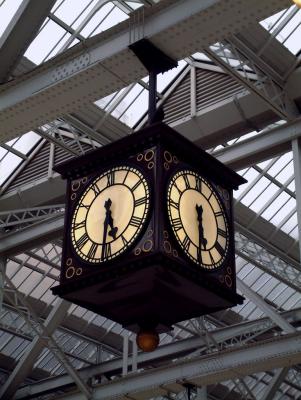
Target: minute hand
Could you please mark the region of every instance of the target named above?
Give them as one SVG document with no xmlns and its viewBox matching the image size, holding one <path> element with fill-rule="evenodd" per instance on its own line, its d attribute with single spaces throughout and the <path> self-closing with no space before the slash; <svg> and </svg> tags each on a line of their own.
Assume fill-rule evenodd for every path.
<svg viewBox="0 0 301 400">
<path fill-rule="evenodd" d="M 103 239 L 102 255 L 101 258 L 104 259 L 105 253 L 105 245 L 107 237 L 107 232 L 110 236 L 114 239 L 116 239 L 116 235 L 118 228 L 113 226 L 115 225 L 114 224 L 111 210 L 110 210 L 112 203 L 111 199 L 109 198 L 106 202 L 105 200 L 104 206 L 106 210 L 106 214 L 104 222 Z M 107 231 L 108 229 L 108 225 L 112 229 L 108 232 Z"/>
<path fill-rule="evenodd" d="M 206 250 L 207 243 L 207 239 L 204 236 L 204 232 L 202 220 L 203 213 L 203 209 L 202 205 L 198 206 L 196 203 L 197 218 L 198 222 L 199 238 L 199 253 L 200 263 L 201 261 L 201 255 L 202 245 L 205 250 Z"/>
</svg>

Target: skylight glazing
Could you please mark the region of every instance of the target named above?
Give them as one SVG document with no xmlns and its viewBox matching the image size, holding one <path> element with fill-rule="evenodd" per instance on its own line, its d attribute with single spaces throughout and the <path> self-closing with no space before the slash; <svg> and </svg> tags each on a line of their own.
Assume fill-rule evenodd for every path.
<svg viewBox="0 0 301 400">
<path fill-rule="evenodd" d="M 33 149 L 41 139 L 41 137 L 35 133 L 31 131 L 17 138 L 10 141 L 4 145 L 0 146 L 0 189 L 3 184 L 11 175 L 20 164 L 25 161 L 27 157 Z"/>
<path fill-rule="evenodd" d="M 298 55 L 301 49 L 300 39 L 301 35 L 301 11 L 296 5 L 292 5 L 291 7 L 272 16 L 268 18 L 261 22 L 261 25 L 277 39 L 281 43 L 290 50 L 293 54 Z"/>
<path fill-rule="evenodd" d="M 22 0 L 0 0 L 0 22 L 1 20 L 0 29 L 0 38 L 11 21 L 22 2 Z"/>
<path fill-rule="evenodd" d="M 59 0 L 53 7 L 49 16 L 41 28 L 39 32 L 27 50 L 25 54 L 34 64 L 39 64 L 81 41 L 108 29 L 124 20 L 128 18 L 128 14 L 134 10 L 128 2 L 124 2 L 99 0 L 87 0 L 76 2 L 69 0 Z M 134 3 L 141 7 L 141 3 Z"/>
</svg>

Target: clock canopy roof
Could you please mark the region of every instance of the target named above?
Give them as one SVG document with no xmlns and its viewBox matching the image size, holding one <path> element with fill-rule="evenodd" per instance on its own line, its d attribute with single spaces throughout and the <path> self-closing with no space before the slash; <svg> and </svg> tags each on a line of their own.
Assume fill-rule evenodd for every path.
<svg viewBox="0 0 301 400">
<path fill-rule="evenodd" d="M 164 123 L 160 122 L 149 126 L 119 140 L 80 156 L 67 161 L 55 166 L 54 170 L 59 173 L 66 179 L 76 179 L 90 174 L 94 172 L 98 169 L 110 165 L 114 162 L 118 163 L 126 161 L 132 155 L 154 146 L 160 145 L 167 149 L 175 155 L 182 161 L 199 170 L 203 176 L 229 189 L 237 189 L 239 185 L 245 182 L 245 179 L 210 155 Z"/>
</svg>

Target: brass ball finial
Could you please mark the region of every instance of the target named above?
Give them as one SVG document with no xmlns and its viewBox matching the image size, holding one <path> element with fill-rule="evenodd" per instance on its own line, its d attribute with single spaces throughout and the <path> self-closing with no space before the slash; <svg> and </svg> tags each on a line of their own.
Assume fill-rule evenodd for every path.
<svg viewBox="0 0 301 400">
<path fill-rule="evenodd" d="M 159 337 L 158 333 L 154 330 L 148 329 L 141 329 L 138 333 L 136 337 L 136 342 L 139 348 L 145 352 L 149 352 L 154 351 L 157 347 L 159 343 Z"/>
</svg>

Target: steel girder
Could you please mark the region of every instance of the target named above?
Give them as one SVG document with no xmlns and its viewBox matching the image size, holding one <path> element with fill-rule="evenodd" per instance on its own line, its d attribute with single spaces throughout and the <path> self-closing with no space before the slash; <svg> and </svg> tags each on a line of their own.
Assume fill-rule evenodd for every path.
<svg viewBox="0 0 301 400">
<path fill-rule="evenodd" d="M 286 367 L 298 364 L 301 360 L 301 337 L 300 333 L 281 336 L 270 340 L 258 342 L 241 348 L 237 348 L 229 349 L 204 356 L 192 358 L 185 361 L 175 362 L 164 367 L 154 369 L 140 373 L 127 375 L 127 376 L 93 388 L 93 399 L 122 399 L 130 397 L 132 399 L 147 399 L 159 396 L 163 396 L 169 393 L 180 393 L 187 382 L 197 387 L 215 383 L 259 372 L 281 367 Z M 72 395 L 67 395 L 60 397 L 65 400 L 82 400 L 85 398 L 79 393 L 72 393 Z"/>
<path fill-rule="evenodd" d="M 284 153 L 291 150 L 292 142 L 295 139 L 299 138 L 301 135 L 301 119 L 299 118 L 292 122 L 264 131 L 256 136 L 239 143 L 224 148 L 214 153 L 214 156 L 218 158 L 223 163 L 233 169 L 237 170 L 245 168 Z"/>
<path fill-rule="evenodd" d="M 135 40 L 139 39 L 140 26 L 132 25 L 134 32 L 128 30 L 128 20 L 111 29 L 86 41 L 84 45 L 79 44 L 34 70 L 25 77 L 18 78 L 11 84 L 4 85 L 0 93 L 0 123 L 2 127 L 0 141 L 6 141 L 22 132 L 27 131 L 55 119 L 59 115 L 65 114 L 92 101 L 105 96 L 143 77 L 146 73 L 145 69 L 128 48 L 134 33 Z M 143 36 L 147 37 L 170 56 L 177 60 L 188 56 L 203 47 L 219 40 L 232 32 L 245 29 L 246 25 L 264 18 L 290 5 L 289 0 L 254 0 L 252 6 L 252 14 L 248 10 L 249 1 L 245 0 L 240 1 L 230 0 L 226 3 L 216 0 L 209 0 L 205 2 L 196 2 L 192 0 L 180 0 L 176 1 L 164 0 L 153 6 L 145 9 L 141 18 L 143 22 Z M 138 9 L 132 14 L 136 15 L 142 12 Z M 217 22 L 212 25 L 212 19 Z"/>
<path fill-rule="evenodd" d="M 210 331 L 213 340 L 218 344 L 220 349 L 227 348 L 240 348 L 276 326 L 269 318 L 263 318 L 258 320 L 250 321 L 231 326 Z M 206 332 L 202 332 L 199 336 L 161 346 L 155 351 L 151 353 L 142 353 L 138 354 L 137 363 L 138 369 L 148 365 L 156 365 L 156 363 L 162 364 L 179 357 L 190 357 L 199 355 L 206 348 L 207 344 Z M 37 397 L 49 391 L 53 391 L 61 389 L 73 383 L 71 377 L 67 375 L 63 375 L 39 383 L 30 385 L 18 390 L 16 395 L 16 399 L 20 400 L 28 396 Z M 82 369 L 79 373 L 80 377 L 85 381 L 94 377 L 103 375 L 108 376 L 121 374 L 123 363 L 122 357 L 118 359 L 112 360 L 99 365 Z M 301 320 L 301 309 L 291 310 L 280 314 L 287 322 L 294 323 Z M 215 355 L 219 354 L 216 351 Z"/>
<path fill-rule="evenodd" d="M 12 212 L 0 212 L 0 228 L 8 228 L 36 222 L 40 220 L 44 220 L 48 217 L 52 217 L 56 214 L 63 214 L 64 212 L 65 204 L 57 204 L 55 205 L 44 206 L 38 207 L 21 209 L 17 210 L 13 210 Z"/>
<path fill-rule="evenodd" d="M 10 74 L 22 56 L 33 39 L 55 3 L 55 0 L 45 0 L 41 2 L 40 0 L 23 0 L 20 6 L 2 35 L 0 39 L 0 57 L 1 61 L 0 70 L 0 82 L 3 82 Z"/>
<path fill-rule="evenodd" d="M 0 397 L 4 400 L 8 400 L 12 398 L 18 387 L 24 380 L 31 370 L 36 359 L 45 345 L 50 349 L 72 378 L 82 393 L 85 399 L 90 398 L 90 389 L 80 377 L 57 343 L 52 334 L 57 327 L 62 321 L 71 304 L 63 300 L 59 300 L 54 308 L 53 308 L 45 322 L 45 325 L 41 324 L 38 317 L 23 295 L 20 294 L 8 277 L 6 277 L 6 281 L 7 287 L 5 287 L 4 294 L 10 304 L 14 305 L 16 309 L 33 330 L 36 334 L 35 339 L 31 342 L 29 350 L 25 352 L 3 387 L 0 389 Z"/>
</svg>

